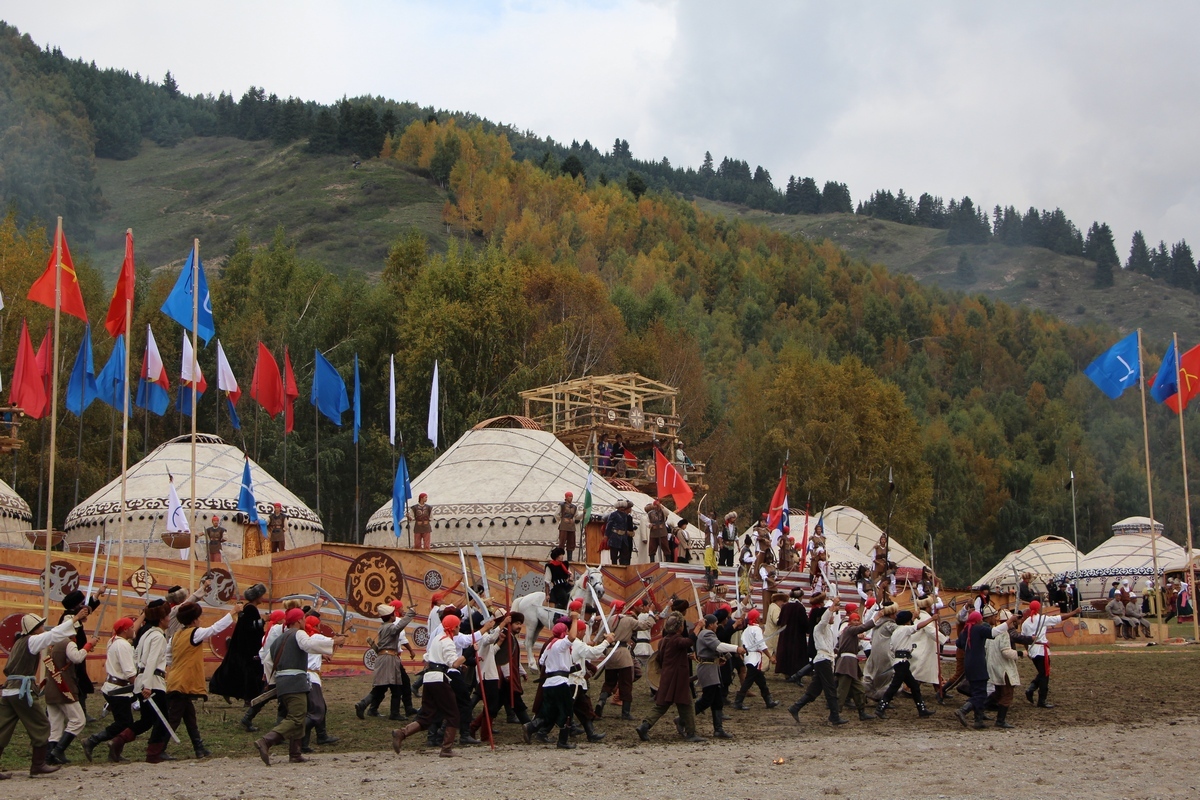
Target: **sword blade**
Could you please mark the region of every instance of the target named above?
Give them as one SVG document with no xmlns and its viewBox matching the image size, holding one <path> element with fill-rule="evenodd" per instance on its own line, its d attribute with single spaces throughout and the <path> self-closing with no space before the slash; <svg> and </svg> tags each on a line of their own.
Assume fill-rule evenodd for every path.
<svg viewBox="0 0 1200 800">
<path fill-rule="evenodd" d="M 151 707 L 162 722 L 167 731 L 175 743 L 179 744 L 181 741 L 169 723 L 166 717 L 158 706 L 152 698 L 143 698 Z"/>
</svg>

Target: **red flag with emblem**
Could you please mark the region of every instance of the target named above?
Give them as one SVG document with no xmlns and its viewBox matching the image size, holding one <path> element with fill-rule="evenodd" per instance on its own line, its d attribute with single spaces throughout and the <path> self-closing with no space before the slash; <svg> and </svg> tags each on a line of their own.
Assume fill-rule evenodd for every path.
<svg viewBox="0 0 1200 800">
<path fill-rule="evenodd" d="M 61 245 L 61 260 L 60 305 L 61 311 L 74 316 L 86 322 L 88 319 L 78 279 L 65 237 L 57 236 L 46 270 L 30 288 L 27 299 L 51 308 L 55 307 L 56 264 L 58 264 Z"/>
<path fill-rule="evenodd" d="M 1183 353 L 1179 358 L 1179 391 L 1166 399 L 1164 403 L 1176 413 L 1180 413 L 1181 407 L 1185 409 L 1193 398 L 1200 394 L 1200 344 Z"/>
<path fill-rule="evenodd" d="M 678 471 L 656 447 L 655 450 L 656 471 L 657 483 L 657 494 L 659 498 L 669 496 L 673 498 L 677 511 L 688 505 L 693 498 L 694 492 Z"/>
</svg>

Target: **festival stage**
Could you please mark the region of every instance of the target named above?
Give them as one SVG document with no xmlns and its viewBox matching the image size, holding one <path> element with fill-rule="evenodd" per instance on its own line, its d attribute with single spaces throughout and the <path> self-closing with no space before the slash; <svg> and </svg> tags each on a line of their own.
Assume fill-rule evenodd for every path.
<svg viewBox="0 0 1200 800">
<path fill-rule="evenodd" d="M 367 673 L 374 658 L 366 640 L 379 628 L 374 606 L 398 598 L 418 612 L 407 633 L 419 654 L 428 640 L 427 615 L 432 594 L 461 580 L 462 567 L 457 550 L 413 550 L 327 543 L 213 566 L 214 585 L 203 603 L 202 625 L 212 624 L 250 584 L 264 583 L 269 591 L 259 607 L 264 617 L 288 597 L 301 596 L 311 603 L 317 584 L 344 605 L 345 615 L 327 604 L 321 611 L 325 633 L 345 632 L 349 639 L 326 664 L 324 674 L 331 676 Z M 8 653 L 24 613 L 42 613 L 43 587 L 49 585 L 52 624 L 60 617 L 62 597 L 74 589 L 86 590 L 91 567 L 91 554 L 53 551 L 49 580 L 44 577 L 44 550 L 5 548 L 0 553 L 0 651 Z M 88 630 L 93 632 L 102 614 L 105 632 L 117 618 L 115 590 L 120 586 L 124 614 L 132 616 L 151 599 L 161 598 L 172 585 L 189 586 L 189 565 L 187 560 L 149 558 L 143 563 L 126 563 L 124 574 L 118 579 L 115 554 L 108 566 L 109 578 L 104 580 L 105 560 L 102 554 L 96 567 L 95 590 L 108 585 L 110 597 L 88 622 Z M 696 594 L 705 601 L 704 572 L 700 564 L 654 564 L 626 566 L 602 565 L 606 605 L 617 599 L 627 601 L 647 589 L 659 607 L 675 597 L 693 602 Z M 492 602 L 508 605 L 518 597 L 543 591 L 541 561 L 483 556 Z M 1054 644 L 1095 644 L 1115 641 L 1107 620 L 1072 620 L 1050 632 Z M 943 633 L 952 635 L 954 610 L 974 596 L 970 591 L 948 591 L 941 594 L 948 607 L 941 611 Z M 102 680 L 107 637 L 103 635 L 87 663 L 94 680 Z M 210 676 L 225 653 L 227 636 L 211 639 L 205 663 Z M 807 574 L 781 574 L 777 591 L 786 592 L 794 588 L 810 589 Z M 851 582 L 839 575 L 838 590 L 843 603 L 861 602 Z M 472 552 L 464 554 L 471 583 L 479 580 L 479 560 Z M 733 569 L 723 567 L 720 582 L 728 586 L 730 599 L 735 594 Z M 464 602 L 461 586 L 450 597 L 450 602 Z M 206 572 L 204 562 L 196 562 L 197 581 Z M 897 598 L 902 607 L 912 608 L 908 595 Z M 697 612 L 691 609 L 687 617 L 694 621 Z M 762 606 L 761 590 L 755 596 Z"/>
</svg>

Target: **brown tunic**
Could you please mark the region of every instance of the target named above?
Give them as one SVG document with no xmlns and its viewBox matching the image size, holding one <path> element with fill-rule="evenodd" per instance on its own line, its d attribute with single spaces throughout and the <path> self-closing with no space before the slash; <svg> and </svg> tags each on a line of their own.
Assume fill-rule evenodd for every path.
<svg viewBox="0 0 1200 800">
<path fill-rule="evenodd" d="M 681 704 L 692 704 L 692 695 L 690 685 L 690 654 L 693 649 L 693 642 L 685 631 L 678 634 L 663 638 L 655 657 L 661 665 L 660 682 L 655 698 L 656 705 Z"/>
<path fill-rule="evenodd" d="M 432 507 L 427 503 L 419 503 L 411 506 L 414 522 L 414 534 L 430 534 L 432 529 L 430 523 L 432 512 Z"/>
<path fill-rule="evenodd" d="M 573 503 L 568 503 L 564 501 L 560 505 L 560 513 L 558 525 L 558 531 L 564 531 L 571 532 L 575 531 L 576 525 L 575 520 L 577 512 L 577 505 Z"/>
</svg>

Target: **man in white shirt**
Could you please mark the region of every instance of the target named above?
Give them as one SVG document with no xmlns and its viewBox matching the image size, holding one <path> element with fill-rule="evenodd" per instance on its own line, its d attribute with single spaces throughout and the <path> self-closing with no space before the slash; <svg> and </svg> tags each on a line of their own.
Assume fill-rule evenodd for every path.
<svg viewBox="0 0 1200 800">
<path fill-rule="evenodd" d="M 539 660 L 540 669 L 543 676 L 541 716 L 543 721 L 534 733 L 531 729 L 532 723 L 524 727 L 527 744 L 532 736 L 544 743 L 549 743 L 548 734 L 556 725 L 559 729 L 558 749 L 573 749 L 577 746 L 569 741 L 570 726 L 569 722 L 573 705 L 572 690 L 569 680 L 572 664 L 572 644 L 575 639 L 574 622 L 578 612 L 571 612 L 569 623 L 557 622 L 552 629 L 552 640 L 545 648 Z"/>
<path fill-rule="evenodd" d="M 1060 624 L 1065 619 L 1075 616 L 1080 612 L 1078 608 L 1065 614 L 1052 616 L 1041 614 L 1041 603 L 1035 599 L 1029 606 L 1029 614 L 1022 624 L 1022 634 L 1031 637 L 1034 642 L 1028 648 L 1028 655 L 1038 671 L 1035 677 L 1024 693 L 1028 701 L 1033 705 L 1035 689 L 1038 697 L 1036 705 L 1042 708 L 1053 708 L 1053 705 L 1047 702 L 1050 668 L 1050 653 L 1047 632 L 1050 628 Z"/>
<path fill-rule="evenodd" d="M 806 693 L 787 710 L 799 724 L 799 711 L 814 700 L 823 692 L 829 712 L 829 722 L 833 725 L 841 725 L 847 722 L 840 714 L 833 668 L 839 619 L 839 598 L 834 594 L 829 606 L 816 619 L 812 624 L 812 640 L 817 652 L 813 660 L 813 679 Z"/>
<path fill-rule="evenodd" d="M 757 686 L 768 709 L 779 706 L 779 702 L 772 699 L 765 677 L 765 667 L 771 663 L 771 656 L 761 628 L 758 624 L 762 615 L 757 608 L 748 611 L 746 618 L 747 623 L 741 638 L 741 646 L 746 652 L 743 660 L 746 670 L 746 675 L 736 695 L 733 707 L 744 712 L 751 709 L 743 702 L 752 685 Z"/>
<path fill-rule="evenodd" d="M 445 728 L 439 756 L 444 757 L 453 757 L 452 749 L 460 722 L 456 697 L 446 674 L 449 669 L 459 666 L 465 661 L 456 647 L 453 638 L 462 623 L 458 616 L 448 614 L 441 619 L 442 633 L 435 639 L 430 640 L 425 653 L 426 670 L 423 683 L 422 704 L 416 720 L 402 729 L 392 730 L 392 749 L 399 755 L 404 740 L 417 732 L 428 729 L 437 715 L 441 715 L 445 723 Z"/>
</svg>

